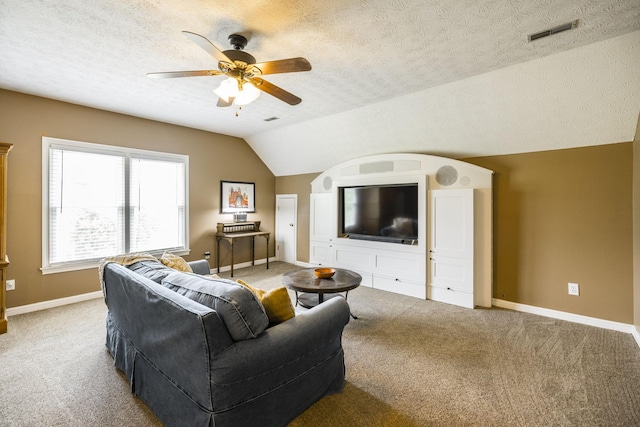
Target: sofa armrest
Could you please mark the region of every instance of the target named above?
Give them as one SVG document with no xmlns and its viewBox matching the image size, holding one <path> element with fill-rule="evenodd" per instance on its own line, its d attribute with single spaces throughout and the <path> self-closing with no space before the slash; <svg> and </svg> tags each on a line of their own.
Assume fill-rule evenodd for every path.
<svg viewBox="0 0 640 427">
<path fill-rule="evenodd" d="M 197 260 L 188 262 L 189 265 L 192 269 L 193 273 L 201 275 L 207 275 L 211 274 L 210 266 L 208 261 L 205 259 L 201 259 Z"/>
<path fill-rule="evenodd" d="M 343 357 L 341 340 L 343 330 L 350 319 L 350 309 L 344 298 L 337 297 L 329 300 L 280 324 L 268 329 L 255 339 L 237 342 L 218 355 L 211 358 L 211 379 L 214 396 L 214 406 L 220 411 L 265 395 L 276 387 L 295 381 L 329 360 L 338 360 L 342 366 L 340 374 L 344 377 Z"/>
</svg>

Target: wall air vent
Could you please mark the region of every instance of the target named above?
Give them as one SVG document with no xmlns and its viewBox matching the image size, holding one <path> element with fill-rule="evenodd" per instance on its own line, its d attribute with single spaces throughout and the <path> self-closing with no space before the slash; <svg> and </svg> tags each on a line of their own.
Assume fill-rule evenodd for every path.
<svg viewBox="0 0 640 427">
<path fill-rule="evenodd" d="M 562 32 L 576 28 L 578 25 L 579 20 L 574 20 L 574 21 L 546 30 L 536 33 L 528 35 L 528 41 L 530 42 Z"/>
<path fill-rule="evenodd" d="M 280 118 L 273 116 L 275 117 L 271 117 L 263 120 L 266 122 L 268 122 L 272 121 L 277 120 Z"/>
</svg>

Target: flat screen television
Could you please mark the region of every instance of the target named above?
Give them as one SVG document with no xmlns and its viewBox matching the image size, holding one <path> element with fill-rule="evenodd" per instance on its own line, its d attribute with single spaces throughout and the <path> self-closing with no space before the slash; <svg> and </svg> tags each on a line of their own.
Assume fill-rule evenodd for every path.
<svg viewBox="0 0 640 427">
<path fill-rule="evenodd" d="M 339 187 L 339 228 L 340 236 L 355 239 L 373 240 L 409 244 L 417 244 L 418 234 L 418 183 L 392 184 Z"/>
</svg>

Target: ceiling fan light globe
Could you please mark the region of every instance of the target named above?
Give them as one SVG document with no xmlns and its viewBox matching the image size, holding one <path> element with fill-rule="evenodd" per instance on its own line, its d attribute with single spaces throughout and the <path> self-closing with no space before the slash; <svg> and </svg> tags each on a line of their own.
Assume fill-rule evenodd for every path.
<svg viewBox="0 0 640 427">
<path fill-rule="evenodd" d="M 260 95 L 261 91 L 252 84 L 248 82 L 244 82 L 242 90 L 236 95 L 234 102 L 236 105 L 243 106 L 248 104 L 256 100 Z"/>
<path fill-rule="evenodd" d="M 226 102 L 229 102 L 229 99 L 237 96 L 239 92 L 238 85 L 237 81 L 233 78 L 228 78 L 221 82 L 219 87 L 213 91 L 214 93 Z"/>
</svg>

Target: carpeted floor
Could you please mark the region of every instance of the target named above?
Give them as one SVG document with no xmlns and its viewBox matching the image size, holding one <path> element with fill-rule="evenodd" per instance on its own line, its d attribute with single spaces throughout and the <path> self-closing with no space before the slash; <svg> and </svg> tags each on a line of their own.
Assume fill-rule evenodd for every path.
<svg viewBox="0 0 640 427">
<path fill-rule="evenodd" d="M 324 398 L 292 422 L 294 426 L 640 426 L 640 350 L 631 335 L 528 314 L 498 309 L 466 309 L 361 287 L 349 293 L 348 300 L 359 320 L 351 320 L 343 334 L 347 381 L 343 393 Z M 160 424 L 147 407 L 130 393 L 126 379 L 114 368 L 112 359 L 104 345 L 105 306 L 101 299 L 9 318 L 9 334 L 0 335 L 0 426 L 155 426 Z M 235 277 L 266 289 L 280 285 L 280 275 L 296 266 L 275 262 L 268 271 L 263 265 L 235 271 Z"/>
</svg>

